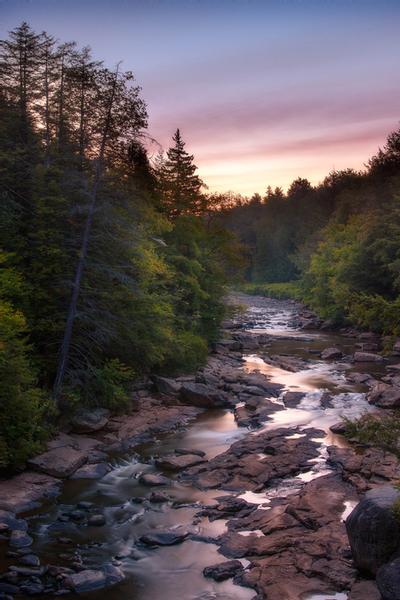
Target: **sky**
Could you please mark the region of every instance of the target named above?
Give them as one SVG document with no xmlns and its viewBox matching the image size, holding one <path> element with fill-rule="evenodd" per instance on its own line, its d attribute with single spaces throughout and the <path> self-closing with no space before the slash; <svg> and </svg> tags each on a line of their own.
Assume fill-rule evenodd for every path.
<svg viewBox="0 0 400 600">
<path fill-rule="evenodd" d="M 175 130 L 179 126 L 189 152 L 194 154 L 199 173 L 212 192 L 230 190 L 246 195 L 264 192 L 268 185 L 286 187 L 297 177 L 306 177 L 313 183 L 319 183 L 332 169 L 361 168 L 384 142 L 388 134 L 399 127 L 400 117 L 399 37 L 400 0 L 0 0 L 0 33 L 2 38 L 25 19 L 37 31 L 45 30 L 63 41 L 76 40 L 80 46 L 91 45 L 94 56 L 111 67 L 122 59 L 124 69 L 133 71 L 148 107 L 149 133 L 166 149 Z"/>
</svg>

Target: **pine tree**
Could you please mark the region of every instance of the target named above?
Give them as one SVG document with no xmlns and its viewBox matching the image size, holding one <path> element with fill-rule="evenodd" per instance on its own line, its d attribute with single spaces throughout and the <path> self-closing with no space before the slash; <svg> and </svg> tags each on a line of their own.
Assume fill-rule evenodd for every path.
<svg viewBox="0 0 400 600">
<path fill-rule="evenodd" d="M 189 154 L 185 149 L 185 143 L 182 139 L 179 128 L 173 136 L 174 145 L 167 152 L 167 157 L 162 166 L 159 174 L 160 178 L 160 185 L 163 197 L 164 209 L 170 218 L 175 218 L 187 214 L 198 214 L 202 212 L 204 199 L 200 189 L 205 186 L 203 182 L 196 173 L 197 168 L 194 163 L 194 156 Z"/>
</svg>

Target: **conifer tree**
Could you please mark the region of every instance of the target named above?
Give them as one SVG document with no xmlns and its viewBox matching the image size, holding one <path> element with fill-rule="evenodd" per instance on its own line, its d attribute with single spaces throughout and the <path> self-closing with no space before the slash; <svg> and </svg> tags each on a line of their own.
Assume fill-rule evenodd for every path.
<svg viewBox="0 0 400 600">
<path fill-rule="evenodd" d="M 189 154 L 185 149 L 185 143 L 182 139 L 179 128 L 173 136 L 174 145 L 167 152 L 167 157 L 162 165 L 160 173 L 160 185 L 163 196 L 164 209 L 170 218 L 175 218 L 185 214 L 198 214 L 202 212 L 204 202 L 204 198 L 201 192 L 204 183 L 196 173 L 197 168 L 194 162 L 194 156 Z"/>
</svg>

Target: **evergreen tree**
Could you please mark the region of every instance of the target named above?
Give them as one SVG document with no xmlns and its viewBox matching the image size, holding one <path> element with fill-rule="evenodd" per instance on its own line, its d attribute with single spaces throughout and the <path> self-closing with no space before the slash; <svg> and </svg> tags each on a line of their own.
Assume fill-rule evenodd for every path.
<svg viewBox="0 0 400 600">
<path fill-rule="evenodd" d="M 159 172 L 161 192 L 162 192 L 164 209 L 170 218 L 175 218 L 181 215 L 196 214 L 200 214 L 204 208 L 204 197 L 201 192 L 201 188 L 205 185 L 196 173 L 197 169 L 194 163 L 194 156 L 189 154 L 185 149 L 185 143 L 182 139 L 179 128 L 177 129 L 173 137 L 174 145 L 167 152 L 167 158 L 163 163 Z"/>
</svg>

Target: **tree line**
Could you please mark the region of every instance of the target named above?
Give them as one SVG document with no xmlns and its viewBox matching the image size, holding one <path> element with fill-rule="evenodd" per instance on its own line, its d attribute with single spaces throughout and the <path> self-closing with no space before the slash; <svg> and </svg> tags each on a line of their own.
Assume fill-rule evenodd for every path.
<svg viewBox="0 0 400 600">
<path fill-rule="evenodd" d="M 206 359 L 208 345 L 216 336 L 224 311 L 223 299 L 228 276 L 241 260 L 233 236 L 212 217 L 212 204 L 178 129 L 169 150 L 152 161 L 146 149 L 148 119 L 144 100 L 132 73 L 118 66 L 112 71 L 93 57 L 89 48 L 78 48 L 75 43 L 60 43 L 47 33 L 36 33 L 25 22 L 0 43 L 0 232 L 0 469 L 20 468 L 29 456 L 40 449 L 55 419 L 82 407 L 103 406 L 120 411 L 128 406 L 132 381 L 150 372 L 171 373 L 193 370 Z"/>
<path fill-rule="evenodd" d="M 247 281 L 253 283 L 247 288 L 270 294 L 291 296 L 304 301 L 322 316 L 336 324 L 352 323 L 360 327 L 391 335 L 400 335 L 400 129 L 389 135 L 385 145 L 372 157 L 361 171 L 350 169 L 331 172 L 321 184 L 314 186 L 306 179 L 298 178 L 290 186 L 285 194 L 281 188 L 268 188 L 264 197 L 256 194 L 249 200 L 240 198 L 221 212 L 221 222 L 235 232 L 248 249 L 249 261 L 246 276 Z"/>
</svg>

